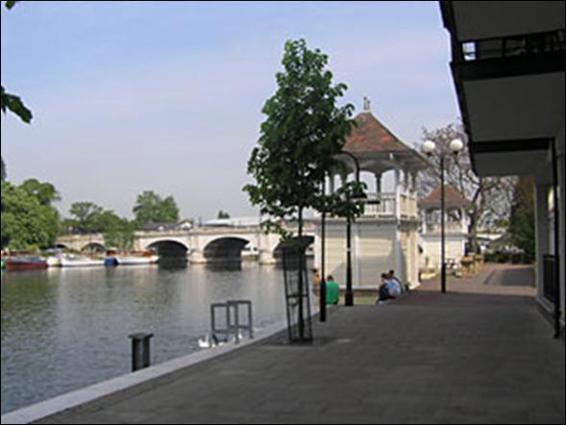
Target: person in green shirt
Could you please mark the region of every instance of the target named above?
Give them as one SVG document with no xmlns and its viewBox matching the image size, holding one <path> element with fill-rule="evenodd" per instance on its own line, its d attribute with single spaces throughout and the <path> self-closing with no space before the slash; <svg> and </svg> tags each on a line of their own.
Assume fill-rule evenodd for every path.
<svg viewBox="0 0 566 425">
<path fill-rule="evenodd" d="M 333 275 L 328 275 L 326 282 L 326 304 L 335 305 L 339 303 L 339 286 L 334 280 Z"/>
</svg>

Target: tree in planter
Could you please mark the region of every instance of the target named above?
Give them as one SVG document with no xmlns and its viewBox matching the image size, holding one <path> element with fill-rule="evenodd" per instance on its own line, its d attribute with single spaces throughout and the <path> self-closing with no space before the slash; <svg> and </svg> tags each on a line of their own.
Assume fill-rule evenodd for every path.
<svg viewBox="0 0 566 425">
<path fill-rule="evenodd" d="M 248 165 L 248 172 L 257 182 L 243 187 L 249 195 L 251 203 L 260 207 L 261 214 L 269 217 L 268 221 L 261 224 L 269 231 L 273 230 L 288 236 L 281 225 L 281 221 L 289 219 L 298 221 L 298 237 L 303 236 L 303 219 L 305 210 L 311 208 L 333 213 L 346 208 L 346 197 L 336 194 L 329 196 L 324 193 L 323 184 L 327 172 L 338 165 L 336 157 L 341 151 L 346 137 L 354 124 L 352 119 L 353 107 L 350 103 L 342 107 L 336 107 L 337 98 L 342 97 L 347 87 L 341 83 L 333 85 L 331 72 L 327 69 L 328 57 L 319 50 L 309 50 L 304 40 L 286 42 L 282 63 L 285 71 L 275 74 L 278 87 L 273 96 L 267 100 L 261 111 L 268 117 L 261 125 L 259 144 L 252 152 Z M 299 331 L 301 341 L 304 335 L 303 305 L 299 302 Z M 343 194 L 359 191 L 361 185 L 349 182 L 342 190 Z M 299 294 L 303 291 L 302 273 L 299 273 Z"/>
<path fill-rule="evenodd" d="M 288 219 L 297 220 L 299 226 L 298 235 L 302 236 L 304 210 L 311 208 L 319 209 L 323 203 L 329 203 L 322 189 L 325 172 L 336 166 L 335 156 L 340 152 L 353 124 L 353 106 L 349 104 L 338 108 L 335 103 L 344 93 L 347 88 L 345 84 L 332 85 L 332 73 L 327 69 L 328 57 L 319 50 L 308 50 L 305 40 L 289 41 L 285 44 L 283 62 L 284 71 L 276 74 L 278 87 L 276 93 L 266 101 L 262 111 L 268 118 L 261 124 L 259 146 L 253 149 L 248 165 L 248 172 L 257 182 L 244 187 L 248 193 L 252 204 L 260 207 L 261 213 L 272 218 L 283 220 Z M 270 220 L 265 223 L 268 230 L 284 231 L 278 223 Z"/>
<path fill-rule="evenodd" d="M 508 221 L 516 177 L 480 177 L 476 175 L 472 168 L 471 160 L 468 153 L 466 134 L 461 125 L 450 124 L 445 127 L 432 130 L 423 129 L 423 140 L 430 140 L 434 142 L 440 152 L 445 158 L 445 174 L 446 184 L 455 187 L 470 202 L 470 206 L 465 211 L 468 218 L 468 249 L 473 252 L 477 252 L 478 246 L 477 233 L 481 227 L 495 228 Z M 419 190 L 419 197 L 423 197 L 440 184 L 440 158 L 437 154 L 429 158 L 433 166 L 421 174 Z M 462 140 L 466 146 L 457 156 L 453 155 L 449 148 L 450 142 L 457 138 Z"/>
</svg>

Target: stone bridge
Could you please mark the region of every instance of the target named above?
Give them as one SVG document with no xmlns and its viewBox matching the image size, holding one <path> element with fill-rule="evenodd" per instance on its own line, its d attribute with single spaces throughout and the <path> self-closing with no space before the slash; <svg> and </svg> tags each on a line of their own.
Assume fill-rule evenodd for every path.
<svg viewBox="0 0 566 425">
<path fill-rule="evenodd" d="M 280 235 L 271 233 L 266 235 L 259 226 L 247 226 L 245 227 L 201 227 L 189 230 L 163 231 L 139 231 L 135 233 L 134 250 L 138 251 L 154 249 L 162 256 L 178 257 L 187 256 L 191 263 L 204 263 L 226 259 L 240 259 L 244 250 L 253 258 L 258 259 L 261 264 L 273 264 L 276 260 L 276 252 L 281 239 Z M 79 252 L 93 250 L 102 251 L 112 247 L 107 247 L 102 234 L 87 234 L 85 235 L 72 235 L 62 236 L 57 239 L 57 246 Z M 314 225 L 307 223 L 305 227 L 305 234 L 314 236 Z M 293 230 L 292 226 L 287 230 Z"/>
</svg>

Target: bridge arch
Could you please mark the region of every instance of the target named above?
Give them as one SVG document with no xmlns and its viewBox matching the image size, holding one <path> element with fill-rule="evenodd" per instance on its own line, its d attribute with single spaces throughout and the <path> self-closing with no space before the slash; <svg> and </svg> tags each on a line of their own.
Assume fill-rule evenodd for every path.
<svg viewBox="0 0 566 425">
<path fill-rule="evenodd" d="M 160 257 L 171 258 L 186 258 L 188 253 L 190 249 L 184 242 L 173 239 L 164 239 L 151 242 L 145 246 L 145 250 L 155 250 Z"/>
<path fill-rule="evenodd" d="M 207 261 L 207 262 L 222 261 L 241 261 L 242 255 L 242 250 L 248 245 L 254 243 L 250 240 L 245 238 L 234 236 L 229 236 L 225 237 L 220 237 L 208 242 L 204 248 L 203 254 Z"/>
<path fill-rule="evenodd" d="M 106 247 L 102 244 L 97 242 L 90 242 L 82 247 L 80 250 L 81 252 L 96 253 L 102 253 L 106 251 Z"/>
</svg>

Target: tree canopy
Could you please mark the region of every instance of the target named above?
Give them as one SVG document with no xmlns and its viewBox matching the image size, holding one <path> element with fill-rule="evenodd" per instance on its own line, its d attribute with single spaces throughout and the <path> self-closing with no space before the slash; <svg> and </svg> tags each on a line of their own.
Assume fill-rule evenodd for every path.
<svg viewBox="0 0 566 425">
<path fill-rule="evenodd" d="M 249 184 L 244 187 L 253 205 L 258 205 L 262 214 L 279 219 L 293 218 L 299 220 L 299 235 L 302 231 L 302 218 L 304 210 L 308 208 L 321 209 L 332 205 L 324 194 L 322 186 L 327 170 L 336 165 L 335 156 L 341 152 L 345 139 L 354 124 L 351 118 L 354 107 L 350 104 L 340 107 L 335 104 L 343 96 L 347 88 L 343 83 L 333 84 L 331 71 L 327 69 L 328 57 L 318 49 L 308 50 L 305 40 L 289 41 L 285 45 L 282 63 L 284 70 L 276 74 L 277 90 L 266 102 L 261 112 L 268 118 L 261 124 L 258 146 L 253 149 L 248 164 L 248 172 L 255 180 L 255 184 Z M 268 228 L 281 231 L 281 227 L 277 223 L 267 222 Z"/>
<path fill-rule="evenodd" d="M 29 180 L 18 187 L 9 182 L 2 182 L 1 209 L 1 240 L 2 248 L 9 248 L 13 250 L 30 250 L 49 247 L 53 245 L 59 231 L 59 215 L 57 211 L 51 204 L 55 199 L 53 197 L 48 203 L 44 193 L 37 192 L 30 190 L 30 186 L 47 187 L 52 185 L 40 183 L 35 179 L 31 184 Z M 54 187 L 52 192 L 56 193 Z"/>
<path fill-rule="evenodd" d="M 154 223 L 177 223 L 179 220 L 179 209 L 173 197 L 169 196 L 163 198 L 153 191 L 145 191 L 137 197 L 136 203 L 133 208 L 133 212 L 135 217 L 134 221 L 138 227 L 142 227 L 147 224 Z"/>
</svg>

